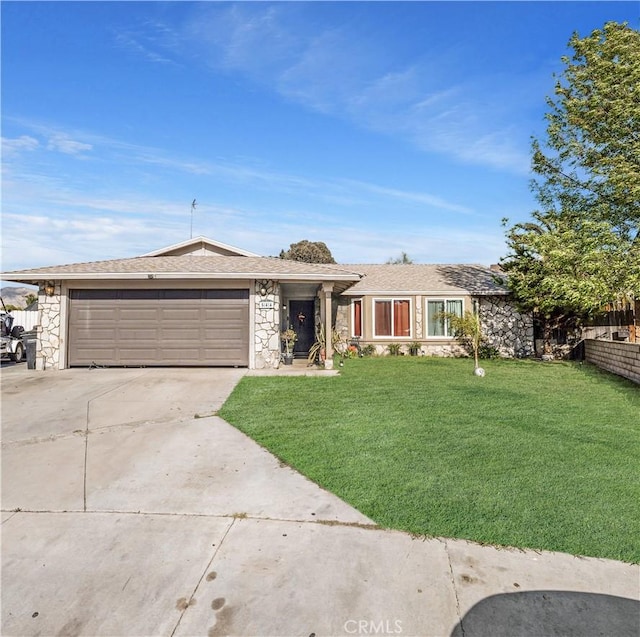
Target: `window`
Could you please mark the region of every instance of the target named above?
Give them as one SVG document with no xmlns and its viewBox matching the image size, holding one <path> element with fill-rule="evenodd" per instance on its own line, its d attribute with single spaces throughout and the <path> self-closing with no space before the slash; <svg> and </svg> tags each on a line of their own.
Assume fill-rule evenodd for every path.
<svg viewBox="0 0 640 637">
<path fill-rule="evenodd" d="M 427 302 L 427 336 L 432 337 L 449 338 L 453 336 L 452 330 L 450 328 L 449 322 L 444 315 L 446 313 L 454 314 L 461 317 L 463 313 L 463 299 L 429 299 Z"/>
<path fill-rule="evenodd" d="M 411 337 L 411 305 L 409 299 L 376 299 L 374 302 L 374 335 L 377 337 Z"/>
<path fill-rule="evenodd" d="M 352 302 L 352 337 L 362 337 L 362 299 L 357 299 Z"/>
</svg>

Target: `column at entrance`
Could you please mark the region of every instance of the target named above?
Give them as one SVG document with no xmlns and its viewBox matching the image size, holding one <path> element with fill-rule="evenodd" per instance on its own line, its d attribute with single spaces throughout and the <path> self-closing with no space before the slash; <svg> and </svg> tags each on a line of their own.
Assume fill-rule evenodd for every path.
<svg viewBox="0 0 640 637">
<path fill-rule="evenodd" d="M 324 326 L 326 345 L 325 369 L 333 369 L 333 349 L 332 336 L 333 332 L 332 325 L 332 301 L 333 283 L 322 283 L 322 293 L 321 314 Z"/>
</svg>

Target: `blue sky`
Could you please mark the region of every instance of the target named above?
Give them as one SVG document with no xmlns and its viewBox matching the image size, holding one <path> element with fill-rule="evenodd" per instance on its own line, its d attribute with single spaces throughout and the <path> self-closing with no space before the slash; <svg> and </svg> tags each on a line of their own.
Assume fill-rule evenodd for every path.
<svg viewBox="0 0 640 637">
<path fill-rule="evenodd" d="M 496 262 L 505 252 L 502 217 L 522 221 L 536 206 L 529 190 L 530 137 L 543 135 L 545 106 L 573 30 L 585 36 L 611 19 L 639 26 L 638 2 L 363 2 L 313 3 L 121 2 L 2 2 L 2 270 L 139 255 L 190 238 L 191 202 L 196 198 L 192 235 L 203 235 L 268 256 L 302 239 L 326 242 L 338 263 L 380 263 L 405 251 L 417 262 Z"/>
</svg>

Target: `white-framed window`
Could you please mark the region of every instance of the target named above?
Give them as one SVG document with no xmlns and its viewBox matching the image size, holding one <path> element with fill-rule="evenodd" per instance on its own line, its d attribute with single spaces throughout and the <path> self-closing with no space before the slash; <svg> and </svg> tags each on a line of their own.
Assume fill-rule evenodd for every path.
<svg viewBox="0 0 640 637">
<path fill-rule="evenodd" d="M 455 298 L 428 298 L 426 300 L 427 338 L 453 338 L 453 332 L 450 326 L 450 321 L 446 318 L 446 314 L 454 314 L 462 317 L 464 305 L 463 299 Z"/>
<path fill-rule="evenodd" d="M 410 298 L 386 298 L 382 299 L 373 299 L 373 331 L 374 337 L 381 338 L 407 338 L 411 337 L 411 317 L 412 315 Z"/>
<path fill-rule="evenodd" d="M 352 337 L 362 337 L 363 324 L 362 315 L 362 299 L 354 299 L 351 304 L 351 315 Z"/>
</svg>

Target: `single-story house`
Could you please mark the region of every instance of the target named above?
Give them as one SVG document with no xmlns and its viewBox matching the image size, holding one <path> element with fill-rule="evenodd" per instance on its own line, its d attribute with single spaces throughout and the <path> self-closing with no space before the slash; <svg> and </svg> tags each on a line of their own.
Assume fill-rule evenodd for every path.
<svg viewBox="0 0 640 637">
<path fill-rule="evenodd" d="M 440 314 L 475 309 L 480 313 L 486 335 L 503 356 L 520 357 L 533 354 L 532 318 L 518 313 L 509 301 L 509 292 L 490 269 L 476 265 L 395 264 L 376 265 L 312 264 L 262 256 L 203 237 L 197 237 L 138 257 L 36 268 L 0 274 L 3 280 L 38 285 L 39 325 L 35 368 L 40 369 L 91 366 L 242 366 L 256 369 L 280 367 L 283 331 L 291 326 L 299 336 L 294 349 L 296 356 L 305 357 L 321 325 L 328 335 L 335 329 L 344 340 L 356 339 L 361 345 L 372 344 L 381 354 L 389 344 L 398 343 L 404 352 L 417 341 L 423 354 L 452 355 L 463 353 Z M 328 343 L 326 366 L 332 365 Z"/>
</svg>

